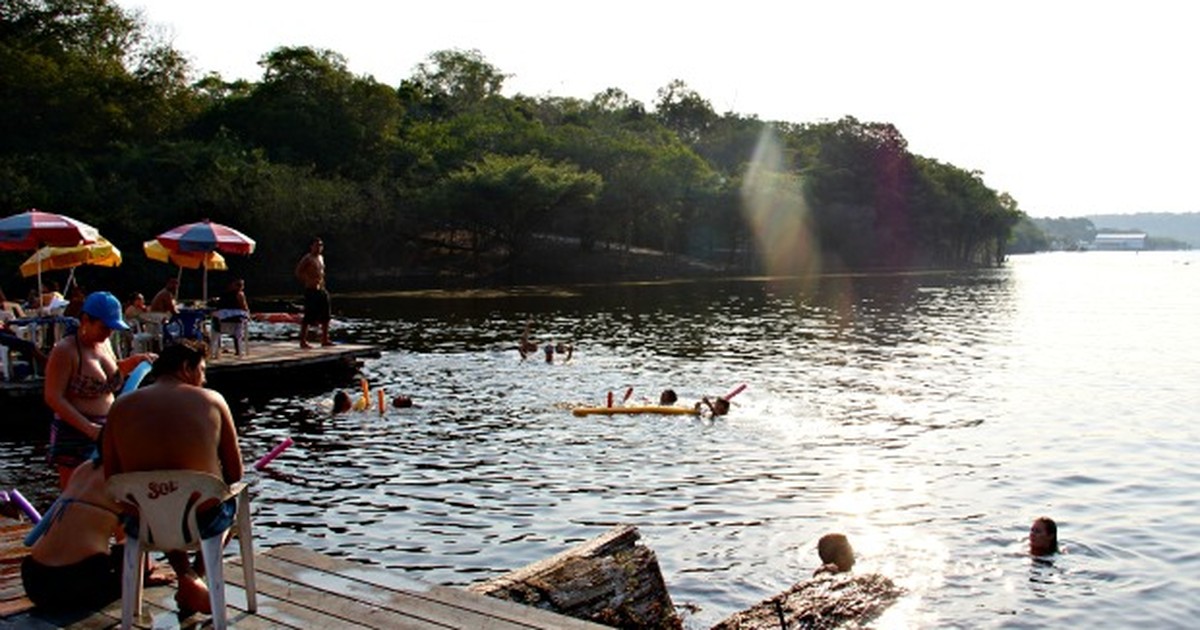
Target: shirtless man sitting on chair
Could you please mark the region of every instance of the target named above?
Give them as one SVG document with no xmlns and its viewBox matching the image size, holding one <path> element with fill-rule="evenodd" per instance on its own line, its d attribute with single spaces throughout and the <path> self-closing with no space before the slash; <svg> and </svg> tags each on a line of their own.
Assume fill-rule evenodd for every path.
<svg viewBox="0 0 1200 630">
<path fill-rule="evenodd" d="M 165 349 L 154 363 L 150 376 L 154 379 L 153 383 L 118 398 L 110 410 L 103 438 L 103 458 L 106 476 L 129 472 L 174 469 L 188 469 L 212 473 L 230 484 L 242 479 L 243 466 L 236 430 L 229 407 L 220 393 L 204 388 L 207 350 L 204 343 L 185 341 Z M 175 551 L 165 554 L 180 580 L 176 600 L 181 608 L 211 614 L 207 587 L 189 562 L 186 551 Z M 213 527 L 220 529 L 232 522 L 234 514 L 231 501 L 215 511 Z"/>
</svg>

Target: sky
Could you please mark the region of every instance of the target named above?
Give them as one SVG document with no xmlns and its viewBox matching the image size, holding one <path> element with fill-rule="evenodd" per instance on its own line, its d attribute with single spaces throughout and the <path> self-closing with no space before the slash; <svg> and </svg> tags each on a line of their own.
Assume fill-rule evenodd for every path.
<svg viewBox="0 0 1200 630">
<path fill-rule="evenodd" d="M 342 54 L 351 72 L 395 87 L 434 51 L 475 50 L 507 76 L 503 93 L 588 99 L 609 87 L 619 88 L 652 109 L 658 90 L 677 78 L 711 103 L 715 111 L 796 123 L 833 121 L 848 115 L 865 122 L 892 123 L 904 135 L 911 152 L 980 173 L 988 187 L 1011 194 L 1026 213 L 1037 218 L 1144 212 L 1200 212 L 1193 179 L 1200 167 L 1200 89 L 1197 85 L 1200 44 L 1190 3 L 1171 0 L 1114 1 L 1036 0 L 822 0 L 711 2 L 663 0 L 574 2 L 521 0 L 445 0 L 419 3 L 382 0 L 205 0 L 116 0 L 121 7 L 140 11 L 152 29 L 189 57 L 198 73 L 216 72 L 226 79 L 261 80 L 260 58 L 279 46 L 312 46 Z"/>
</svg>

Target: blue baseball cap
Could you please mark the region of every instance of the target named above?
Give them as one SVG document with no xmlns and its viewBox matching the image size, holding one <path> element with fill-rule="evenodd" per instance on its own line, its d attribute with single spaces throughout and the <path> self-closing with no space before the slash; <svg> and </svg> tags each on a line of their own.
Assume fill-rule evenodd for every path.
<svg viewBox="0 0 1200 630">
<path fill-rule="evenodd" d="M 119 301 L 111 292 L 99 291 L 90 294 L 85 300 L 82 310 L 87 315 L 104 323 L 109 329 L 114 330 L 126 331 L 130 329 L 123 319 L 122 309 Z"/>
</svg>

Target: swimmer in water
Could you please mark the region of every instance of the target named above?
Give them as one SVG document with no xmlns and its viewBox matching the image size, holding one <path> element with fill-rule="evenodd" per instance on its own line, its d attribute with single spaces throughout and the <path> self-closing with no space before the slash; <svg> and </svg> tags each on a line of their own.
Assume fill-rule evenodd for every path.
<svg viewBox="0 0 1200 630">
<path fill-rule="evenodd" d="M 339 390 L 334 395 L 332 412 L 334 415 L 344 413 L 351 409 L 352 405 L 350 397 L 346 391 Z"/>
<path fill-rule="evenodd" d="M 818 555 L 823 565 L 813 573 L 816 575 L 824 573 L 845 573 L 850 571 L 855 563 L 854 552 L 845 535 L 840 533 L 830 533 L 821 537 L 818 542 Z"/>
<path fill-rule="evenodd" d="M 708 410 L 713 417 L 728 415 L 730 408 L 730 404 L 728 400 L 723 397 L 718 397 L 711 401 L 706 395 L 700 402 L 696 403 L 695 408 L 698 413 L 704 411 L 703 406 L 707 406 Z"/>
<path fill-rule="evenodd" d="M 1056 522 L 1048 517 L 1039 517 L 1033 522 L 1029 534 L 1029 552 L 1035 556 L 1045 556 L 1052 555 L 1058 552 L 1057 528 Z"/>
</svg>

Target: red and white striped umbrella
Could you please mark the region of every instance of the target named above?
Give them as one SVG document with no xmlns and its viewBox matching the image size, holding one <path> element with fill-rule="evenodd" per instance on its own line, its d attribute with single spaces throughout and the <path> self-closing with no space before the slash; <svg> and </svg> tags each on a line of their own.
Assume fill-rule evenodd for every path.
<svg viewBox="0 0 1200 630">
<path fill-rule="evenodd" d="M 172 252 L 187 253 L 216 251 L 228 254 L 248 255 L 254 252 L 256 244 L 252 238 L 231 227 L 205 220 L 200 222 L 182 225 L 160 234 L 156 238 L 165 247 Z"/>
<path fill-rule="evenodd" d="M 21 251 L 29 251 L 36 250 L 44 246 L 70 247 L 97 242 L 100 237 L 97 229 L 87 224 L 67 216 L 33 209 L 26 212 L 0 219 L 0 250 Z"/>
<path fill-rule="evenodd" d="M 182 254 L 189 254 L 209 252 L 219 252 L 228 254 L 249 255 L 254 251 L 256 244 L 253 239 L 235 229 L 206 219 L 200 222 L 182 225 L 156 236 L 156 240 L 170 251 Z M 203 263 L 203 283 L 202 298 L 205 303 L 208 298 L 208 263 Z"/>
<path fill-rule="evenodd" d="M 96 228 L 68 216 L 31 209 L 26 212 L 0 219 L 0 250 L 17 251 L 34 251 L 44 246 L 63 247 L 71 247 L 94 243 L 99 240 L 100 236 Z M 39 259 L 37 270 L 38 294 L 42 292 L 41 264 Z"/>
</svg>

